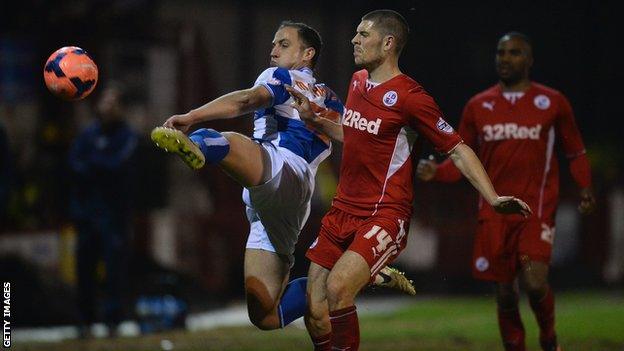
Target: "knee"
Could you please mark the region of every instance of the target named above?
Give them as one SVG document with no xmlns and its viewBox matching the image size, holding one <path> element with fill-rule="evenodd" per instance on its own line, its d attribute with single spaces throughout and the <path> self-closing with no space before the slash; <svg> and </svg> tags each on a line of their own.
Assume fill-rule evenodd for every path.
<svg viewBox="0 0 624 351">
<path fill-rule="evenodd" d="M 533 277 L 525 280 L 525 287 L 527 294 L 531 300 L 540 300 L 545 296 L 548 291 L 549 286 L 545 277 Z"/>
<path fill-rule="evenodd" d="M 253 307 L 248 305 L 248 315 L 251 323 L 256 327 L 261 330 L 272 330 L 280 328 L 279 322 L 279 318 L 277 317 L 277 313 L 271 313 L 275 311 L 264 311 L 257 309 L 254 305 Z"/>
<path fill-rule="evenodd" d="M 269 330 L 278 329 L 280 325 L 275 302 L 266 297 L 262 297 L 248 291 L 247 294 L 247 306 L 249 319 L 253 325 L 262 330 Z"/>
<path fill-rule="evenodd" d="M 256 318 L 250 314 L 249 316 L 252 324 L 259 329 L 264 331 L 273 330 L 279 329 L 280 326 L 267 320 L 267 319 L 260 318 Z"/>
<path fill-rule="evenodd" d="M 327 282 L 327 297 L 330 307 L 334 307 L 337 305 L 341 305 L 345 303 L 349 304 L 349 301 L 353 299 L 353 296 L 351 296 L 350 290 L 346 282 L 346 278 L 334 278 L 330 277 Z"/>
</svg>

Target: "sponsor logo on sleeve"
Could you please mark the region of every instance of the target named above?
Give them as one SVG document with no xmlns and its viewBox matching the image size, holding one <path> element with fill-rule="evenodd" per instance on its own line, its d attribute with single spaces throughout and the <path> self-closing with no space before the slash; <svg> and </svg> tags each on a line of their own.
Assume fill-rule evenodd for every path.
<svg viewBox="0 0 624 351">
<path fill-rule="evenodd" d="M 436 125 L 439 130 L 448 134 L 450 134 L 454 132 L 454 130 L 451 125 L 446 122 L 442 117 L 439 117 L 439 119 L 436 124 Z"/>
<path fill-rule="evenodd" d="M 549 108 L 551 103 L 550 99 L 545 95 L 542 94 L 538 95 L 534 98 L 534 105 L 538 108 L 542 110 L 545 110 Z"/>
<path fill-rule="evenodd" d="M 382 100 L 384 105 L 390 107 L 396 104 L 396 103 L 398 99 L 398 94 L 394 91 L 389 91 L 385 93 Z"/>
</svg>

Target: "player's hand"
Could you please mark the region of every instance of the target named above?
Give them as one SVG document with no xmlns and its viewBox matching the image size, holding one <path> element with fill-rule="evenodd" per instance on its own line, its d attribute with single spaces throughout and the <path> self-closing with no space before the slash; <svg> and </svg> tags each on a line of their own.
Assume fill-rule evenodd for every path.
<svg viewBox="0 0 624 351">
<path fill-rule="evenodd" d="M 292 86 L 285 84 L 285 88 L 290 94 L 294 100 L 291 106 L 296 109 L 299 113 L 299 117 L 304 121 L 310 122 L 314 122 L 318 118 L 313 111 L 308 98 L 300 92 L 293 88 Z"/>
<path fill-rule="evenodd" d="M 511 196 L 498 196 L 495 201 L 491 204 L 495 211 L 502 214 L 522 214 L 525 218 L 532 214 L 532 211 L 528 205 L 523 201 L 515 197 Z"/>
<path fill-rule="evenodd" d="M 593 191 L 591 187 L 586 187 L 588 188 L 581 189 L 580 194 L 581 199 L 579 204 L 578 209 L 582 214 L 588 214 L 592 212 L 595 208 L 596 202 L 595 197 Z"/>
<path fill-rule="evenodd" d="M 191 119 L 188 114 L 183 114 L 181 115 L 174 115 L 169 118 L 163 123 L 163 127 L 172 128 L 177 129 L 185 133 L 187 133 L 189 129 L 193 124 Z"/>
<path fill-rule="evenodd" d="M 419 179 L 425 181 L 429 181 L 433 179 L 437 171 L 437 164 L 434 160 L 434 156 L 430 154 L 429 159 L 421 159 L 417 166 L 416 174 Z"/>
</svg>

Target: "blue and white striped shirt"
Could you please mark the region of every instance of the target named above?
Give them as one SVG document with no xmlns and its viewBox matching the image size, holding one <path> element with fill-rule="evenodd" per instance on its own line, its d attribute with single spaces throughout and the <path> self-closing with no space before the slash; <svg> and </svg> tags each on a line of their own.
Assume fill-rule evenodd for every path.
<svg viewBox="0 0 624 351">
<path fill-rule="evenodd" d="M 286 148 L 303 158 L 310 164 L 314 172 L 318 166 L 331 152 L 331 143 L 327 137 L 306 126 L 299 116 L 298 111 L 291 106 L 292 98 L 283 85 L 287 84 L 298 90 L 308 98 L 316 112 L 323 116 L 337 121 L 343 113 L 344 106 L 333 91 L 323 84 L 316 83 L 312 70 L 306 67 L 298 70 L 289 70 L 277 67 L 272 67 L 263 71 L 257 79 L 254 85 L 261 85 L 267 88 L 274 98 L 271 107 L 255 111 L 254 118 L 254 139 L 269 141 L 278 146 Z"/>
</svg>

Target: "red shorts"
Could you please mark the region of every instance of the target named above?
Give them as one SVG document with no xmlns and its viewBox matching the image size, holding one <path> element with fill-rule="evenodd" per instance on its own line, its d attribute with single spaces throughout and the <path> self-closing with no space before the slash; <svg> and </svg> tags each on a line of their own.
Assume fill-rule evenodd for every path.
<svg viewBox="0 0 624 351">
<path fill-rule="evenodd" d="M 394 260 L 405 247 L 407 240 L 407 233 L 405 228 L 409 228 L 409 221 L 403 218 L 379 214 L 369 217 L 362 217 L 354 216 L 336 208 L 332 207 L 322 220 L 319 236 L 309 248 L 306 255 L 311 261 L 327 269 L 331 270 L 345 251 L 350 250 L 358 253 L 365 259 L 371 269 L 371 277 L 375 276 L 379 270 Z"/>
<path fill-rule="evenodd" d="M 487 219 L 479 221 L 475 239 L 472 270 L 475 278 L 503 283 L 508 283 L 513 281 L 521 264 L 527 261 L 538 261 L 550 264 L 555 229 L 553 220 L 533 219 L 522 221 L 510 221 L 502 219 Z"/>
</svg>

